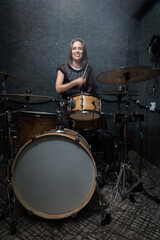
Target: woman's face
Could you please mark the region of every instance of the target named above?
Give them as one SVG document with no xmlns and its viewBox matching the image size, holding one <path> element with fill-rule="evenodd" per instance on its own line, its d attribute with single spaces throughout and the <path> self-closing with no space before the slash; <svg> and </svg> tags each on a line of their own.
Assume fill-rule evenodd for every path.
<svg viewBox="0 0 160 240">
<path fill-rule="evenodd" d="M 83 56 L 83 46 L 81 42 L 79 41 L 75 41 L 72 46 L 72 59 L 77 62 L 77 61 L 80 62 Z"/>
</svg>

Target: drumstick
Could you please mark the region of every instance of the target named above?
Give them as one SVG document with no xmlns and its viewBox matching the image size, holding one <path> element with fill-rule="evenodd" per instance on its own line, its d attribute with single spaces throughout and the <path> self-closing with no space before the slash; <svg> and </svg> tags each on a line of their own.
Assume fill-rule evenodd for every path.
<svg viewBox="0 0 160 240">
<path fill-rule="evenodd" d="M 87 64 L 82 77 L 83 79 L 84 77 L 88 67 L 88 64 Z"/>
<path fill-rule="evenodd" d="M 84 71 L 82 78 L 84 79 L 84 77 L 88 67 L 88 64 L 87 64 Z M 79 93 L 81 89 L 81 88 L 80 86 L 79 89 Z"/>
</svg>

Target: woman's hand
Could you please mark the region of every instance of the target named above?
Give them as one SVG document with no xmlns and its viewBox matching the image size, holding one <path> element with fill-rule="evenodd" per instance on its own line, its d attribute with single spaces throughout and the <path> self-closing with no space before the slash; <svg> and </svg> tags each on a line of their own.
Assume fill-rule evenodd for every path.
<svg viewBox="0 0 160 240">
<path fill-rule="evenodd" d="M 76 81 L 76 83 L 79 88 L 82 87 L 82 86 L 86 81 L 88 79 L 81 77 L 73 81 Z"/>
</svg>

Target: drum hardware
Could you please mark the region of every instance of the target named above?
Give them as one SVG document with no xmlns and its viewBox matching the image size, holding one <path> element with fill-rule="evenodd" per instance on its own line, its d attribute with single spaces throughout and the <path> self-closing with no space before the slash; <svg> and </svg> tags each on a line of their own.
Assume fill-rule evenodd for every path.
<svg viewBox="0 0 160 240">
<path fill-rule="evenodd" d="M 71 106 L 72 107 L 74 108 L 76 105 L 76 100 L 72 99 L 71 100 L 68 96 L 67 102 L 68 100 L 68 104 L 67 109 L 69 112 Z"/>
<path fill-rule="evenodd" d="M 123 198 L 132 191 L 133 191 L 134 188 L 142 182 L 141 178 L 135 174 L 134 169 L 133 171 L 132 166 L 129 162 L 128 155 L 128 125 L 130 118 L 130 116 L 128 112 L 129 110 L 129 106 L 131 99 L 129 96 L 128 89 L 128 81 L 130 81 L 130 74 L 126 73 L 128 74 L 124 74 L 126 87 L 125 105 L 125 109 L 123 117 L 123 145 L 122 149 L 121 158 L 122 161 L 120 165 L 120 170 L 117 179 L 116 185 L 113 189 L 112 191 L 109 205 L 110 207 L 111 202 L 116 200 L 118 193 L 119 192 L 122 197 Z M 130 194 L 131 197 L 132 195 L 132 201 L 133 199 L 133 195 Z M 108 208 L 109 211 L 109 206 Z M 128 186 L 127 184 L 128 182 Z"/>
<path fill-rule="evenodd" d="M 127 96 L 125 95 L 128 94 L 128 96 L 133 96 L 138 94 L 138 91 L 134 90 L 131 90 L 127 89 L 126 91 L 126 87 L 121 88 L 123 87 L 120 85 L 118 89 L 108 90 L 104 90 L 105 93 L 106 91 L 105 95 L 112 96 L 116 96 L 118 101 L 118 114 L 122 113 L 121 112 L 121 103 L 123 103 L 124 102 L 123 97 Z"/>
<path fill-rule="evenodd" d="M 63 99 L 62 99 L 59 101 L 57 114 L 58 116 L 58 123 L 56 129 L 56 131 L 63 132 L 64 130 L 64 121 L 66 114 L 66 109 L 68 106 L 68 101 Z"/>
<path fill-rule="evenodd" d="M 96 105 L 95 106 L 95 101 L 92 101 L 93 106 L 95 107 Z"/>
<path fill-rule="evenodd" d="M 36 137 L 40 135 L 36 135 L 34 136 L 33 136 L 30 138 L 34 141 L 38 138 Z"/>
<path fill-rule="evenodd" d="M 80 104 L 81 108 L 81 112 L 83 109 L 83 95 L 81 93 L 81 106 Z"/>
<path fill-rule="evenodd" d="M 79 132 L 77 132 L 75 140 L 77 142 L 79 142 Z"/>
</svg>

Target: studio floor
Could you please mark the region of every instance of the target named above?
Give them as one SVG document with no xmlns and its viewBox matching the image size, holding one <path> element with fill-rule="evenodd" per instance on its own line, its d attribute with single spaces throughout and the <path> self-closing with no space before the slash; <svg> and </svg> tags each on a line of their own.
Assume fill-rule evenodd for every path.
<svg viewBox="0 0 160 240">
<path fill-rule="evenodd" d="M 16 200 L 15 207 L 15 220 L 16 230 L 14 234 L 11 234 L 11 217 L 9 204 L 4 216 L 4 209 L 8 198 L 7 197 L 8 182 L 6 176 L 6 166 L 4 162 L 1 158 L 0 171 L 0 212 L 3 216 L 0 222 L 0 240 L 50 240 L 52 239 L 57 240 L 132 240 L 160 240 L 160 170 L 143 159 L 142 170 L 142 182 L 140 183 L 141 187 L 136 189 L 136 187 L 122 198 L 121 193 L 115 189 L 117 181 L 113 171 L 109 170 L 106 172 L 104 182 L 100 189 L 100 194 L 102 202 L 103 213 L 106 217 L 105 221 L 102 221 L 102 215 L 100 210 L 98 193 L 96 189 L 89 203 L 73 217 L 70 216 L 63 219 L 47 219 L 34 215 L 30 215 L 27 210 L 23 207 L 21 203 Z M 130 160 L 133 164 L 132 169 L 138 174 L 139 161 L 142 161 L 139 155 L 132 151 L 129 154 Z M 112 218 L 109 224 L 109 216 Z"/>
</svg>

